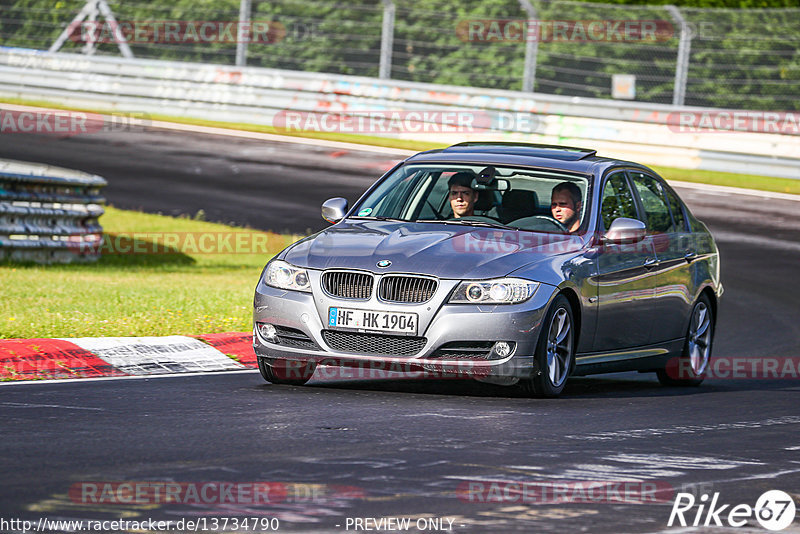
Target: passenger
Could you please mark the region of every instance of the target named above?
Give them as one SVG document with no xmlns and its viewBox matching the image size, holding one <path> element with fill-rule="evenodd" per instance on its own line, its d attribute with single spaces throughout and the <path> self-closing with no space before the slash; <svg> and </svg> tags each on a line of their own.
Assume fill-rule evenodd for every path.
<svg viewBox="0 0 800 534">
<path fill-rule="evenodd" d="M 473 216 L 474 211 L 478 196 L 478 192 L 471 188 L 472 182 L 475 177 L 474 173 L 466 172 L 459 172 L 451 176 L 448 181 L 450 202 L 454 218 Z"/>
<path fill-rule="evenodd" d="M 551 194 L 551 210 L 553 218 L 560 222 L 565 226 L 569 233 L 574 233 L 580 226 L 580 214 L 582 205 L 581 198 L 581 192 L 578 186 L 571 182 L 562 182 L 554 187 Z"/>
</svg>

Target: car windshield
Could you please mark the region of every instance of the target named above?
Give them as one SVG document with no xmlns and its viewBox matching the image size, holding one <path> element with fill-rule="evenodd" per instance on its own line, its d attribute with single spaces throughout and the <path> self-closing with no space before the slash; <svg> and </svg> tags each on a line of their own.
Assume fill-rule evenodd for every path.
<svg viewBox="0 0 800 534">
<path fill-rule="evenodd" d="M 566 233 L 580 231 L 586 218 L 588 179 L 582 175 L 544 169 L 443 163 L 404 165 L 387 177 L 359 203 L 351 218 L 359 218 L 499 227 L 550 233 Z"/>
</svg>

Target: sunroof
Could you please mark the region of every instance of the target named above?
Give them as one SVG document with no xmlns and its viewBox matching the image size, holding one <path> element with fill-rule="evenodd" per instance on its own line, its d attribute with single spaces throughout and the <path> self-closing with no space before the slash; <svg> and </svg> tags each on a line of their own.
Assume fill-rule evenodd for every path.
<svg viewBox="0 0 800 534">
<path fill-rule="evenodd" d="M 552 145 L 524 143 L 490 142 L 465 142 L 448 147 L 442 152 L 456 153 L 477 152 L 484 153 L 514 155 L 545 158 L 556 159 L 568 161 L 576 161 L 596 154 L 595 150 L 581 148 Z"/>
</svg>

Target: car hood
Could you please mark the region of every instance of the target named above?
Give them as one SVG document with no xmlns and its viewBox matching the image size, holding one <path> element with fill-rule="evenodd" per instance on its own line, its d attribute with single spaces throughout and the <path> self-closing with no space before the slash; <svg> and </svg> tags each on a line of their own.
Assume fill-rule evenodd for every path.
<svg viewBox="0 0 800 534">
<path fill-rule="evenodd" d="M 343 268 L 364 270 L 377 273 L 390 272 L 427 274 L 450 279 L 483 279 L 504 276 L 527 265 L 579 250 L 582 246 L 582 240 L 575 236 L 529 232 L 438 223 L 416 223 L 381 221 L 344 221 L 289 247 L 282 255 L 282 259 L 296 266 L 317 269 Z M 384 268 L 376 267 L 380 260 L 388 260 L 392 264 Z"/>
</svg>

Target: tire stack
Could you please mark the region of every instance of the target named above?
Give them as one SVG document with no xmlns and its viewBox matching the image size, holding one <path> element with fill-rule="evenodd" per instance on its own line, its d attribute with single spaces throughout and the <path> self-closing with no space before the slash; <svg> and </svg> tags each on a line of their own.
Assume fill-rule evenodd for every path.
<svg viewBox="0 0 800 534">
<path fill-rule="evenodd" d="M 97 219 L 104 213 L 105 200 L 100 194 L 100 189 L 108 183 L 102 177 L 72 170 L 44 165 L 8 160 L 0 160 L 0 262 L 64 263 L 96 261 L 100 255 L 104 232 Z"/>
</svg>

